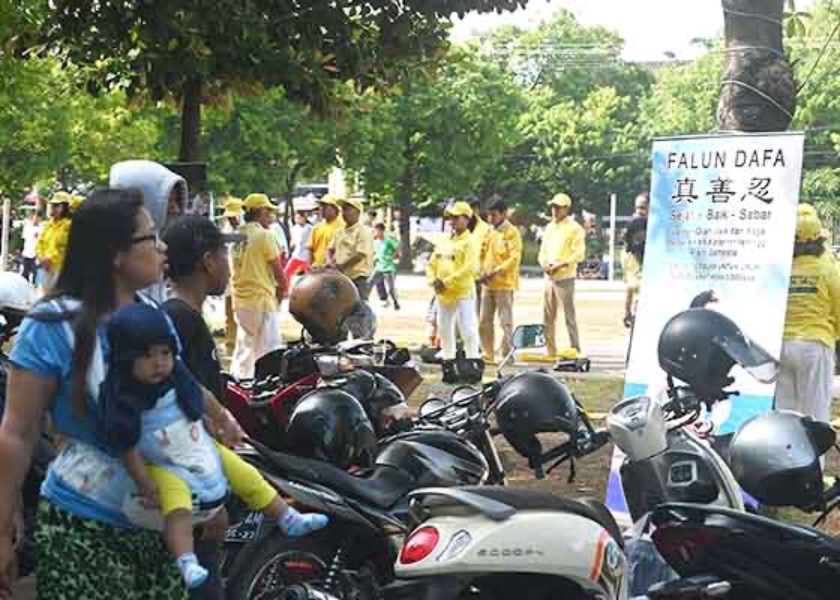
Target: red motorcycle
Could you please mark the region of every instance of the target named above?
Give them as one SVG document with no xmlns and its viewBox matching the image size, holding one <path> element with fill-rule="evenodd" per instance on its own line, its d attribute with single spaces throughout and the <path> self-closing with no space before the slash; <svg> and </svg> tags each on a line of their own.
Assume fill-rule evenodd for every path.
<svg viewBox="0 0 840 600">
<path fill-rule="evenodd" d="M 405 349 L 398 348 L 391 342 L 352 341 L 333 346 L 321 346 L 299 343 L 273 352 L 257 360 L 254 380 L 240 381 L 228 378 L 225 404 L 249 436 L 274 449 L 283 449 L 285 433 L 293 408 L 301 398 L 322 383 L 331 381 L 338 385 L 352 372 L 362 370 L 380 376 L 394 385 L 407 399 L 423 380 Z M 377 422 L 377 415 L 371 415 L 372 421 Z"/>
</svg>

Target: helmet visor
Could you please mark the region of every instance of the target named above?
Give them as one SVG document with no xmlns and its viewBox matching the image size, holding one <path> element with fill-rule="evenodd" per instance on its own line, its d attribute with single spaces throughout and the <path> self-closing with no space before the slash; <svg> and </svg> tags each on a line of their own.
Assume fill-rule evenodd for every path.
<svg viewBox="0 0 840 600">
<path fill-rule="evenodd" d="M 779 374 L 779 362 L 768 352 L 754 341 L 742 334 L 742 335 L 715 336 L 714 341 L 731 359 L 741 366 L 760 383 L 770 383 L 775 382 Z"/>
</svg>

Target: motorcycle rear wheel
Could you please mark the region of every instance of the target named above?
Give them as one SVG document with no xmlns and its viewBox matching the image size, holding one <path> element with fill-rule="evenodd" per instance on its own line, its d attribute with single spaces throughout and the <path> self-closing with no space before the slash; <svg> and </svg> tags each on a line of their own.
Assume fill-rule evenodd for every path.
<svg viewBox="0 0 840 600">
<path fill-rule="evenodd" d="M 236 561 L 226 585 L 226 597 L 230 600 L 265 600 L 276 597 L 281 589 L 296 583 L 309 583 L 323 580 L 326 575 L 327 569 L 337 550 L 337 544 L 327 536 L 317 533 L 301 538 L 288 538 L 278 531 L 260 541 L 253 550 L 242 552 Z"/>
</svg>

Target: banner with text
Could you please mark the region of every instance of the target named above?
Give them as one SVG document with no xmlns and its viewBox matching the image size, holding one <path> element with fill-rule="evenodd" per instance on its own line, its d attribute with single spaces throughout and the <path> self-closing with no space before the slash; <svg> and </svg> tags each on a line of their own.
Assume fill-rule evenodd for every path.
<svg viewBox="0 0 840 600">
<path fill-rule="evenodd" d="M 777 358 L 780 354 L 790 274 L 803 153 L 804 134 L 797 133 L 698 136 L 662 139 L 653 142 L 650 204 L 641 289 L 624 389 L 624 398 L 640 395 L 662 399 L 667 387 L 665 372 L 659 366 L 657 352 L 659 335 L 672 316 L 687 309 L 698 294 L 712 290 L 718 301 L 709 307 L 730 317 L 741 330 Z M 732 372 L 740 396 L 716 405 L 711 418 L 719 435 L 733 432 L 750 417 L 771 408 L 775 384 L 761 384 L 737 365 Z M 613 459 L 606 504 L 620 516 L 627 514 L 618 472 L 623 456 L 617 451 Z"/>
</svg>

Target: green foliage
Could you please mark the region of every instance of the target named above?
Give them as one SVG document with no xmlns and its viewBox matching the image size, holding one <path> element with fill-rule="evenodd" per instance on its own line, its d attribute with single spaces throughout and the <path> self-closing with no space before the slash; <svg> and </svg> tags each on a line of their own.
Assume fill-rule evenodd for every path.
<svg viewBox="0 0 840 600">
<path fill-rule="evenodd" d="M 436 77 L 430 78 L 412 73 L 404 76 L 399 94 L 389 97 L 372 94 L 358 100 L 353 123 L 341 134 L 341 154 L 347 166 L 363 174 L 366 192 L 386 198 L 408 193 L 416 208 L 439 202 L 444 198 L 473 193 L 518 138 L 516 126 L 523 104 L 521 92 L 509 76 L 496 66 L 480 60 L 473 48 L 453 49 L 441 64 Z"/>
<path fill-rule="evenodd" d="M 279 195 L 291 192 L 296 181 L 303 177 L 320 177 L 335 163 L 336 125 L 332 120 L 317 118 L 307 107 L 291 102 L 282 88 L 274 88 L 261 95 L 234 98 L 230 105 L 214 107 L 208 111 L 206 118 L 206 136 L 211 188 L 217 193 L 243 196 L 253 191 Z"/>
<path fill-rule="evenodd" d="M 646 138 L 668 135 L 681 134 L 707 133 L 715 130 L 717 126 L 716 114 L 718 99 L 720 92 L 720 80 L 723 70 L 723 59 L 720 53 L 713 51 L 688 64 L 662 67 L 657 74 L 657 79 L 649 95 L 643 99 L 639 122 Z M 719 42 L 713 46 L 713 50 L 721 47 Z"/>
<path fill-rule="evenodd" d="M 325 113 L 333 100 L 334 82 L 352 80 L 362 85 L 391 83 L 395 67 L 428 54 L 444 46 L 449 16 L 455 11 L 516 9 L 525 0 L 409 0 L 399 3 L 383 0 L 352 1 L 314 0 L 296 4 L 283 0 L 145 0 L 141 1 L 107 0 L 52 0 L 33 44 L 41 42 L 68 61 L 84 68 L 87 89 L 93 94 L 118 89 L 132 97 L 149 95 L 154 101 L 170 97 L 183 101 L 185 135 L 182 139 L 181 158 L 194 158 L 198 151 L 199 104 L 232 92 L 240 94 L 257 93 L 263 88 L 283 86 L 287 96 Z"/>
<path fill-rule="evenodd" d="M 69 141 L 72 136 L 72 123 L 70 114 L 66 109 L 70 95 L 68 86 L 62 83 L 60 68 L 52 61 L 33 60 L 29 61 L 5 61 L 0 64 L 0 193 L 8 193 L 14 197 L 20 197 L 23 188 L 39 180 L 49 178 L 55 165 L 60 164 L 70 157 Z"/>
</svg>

